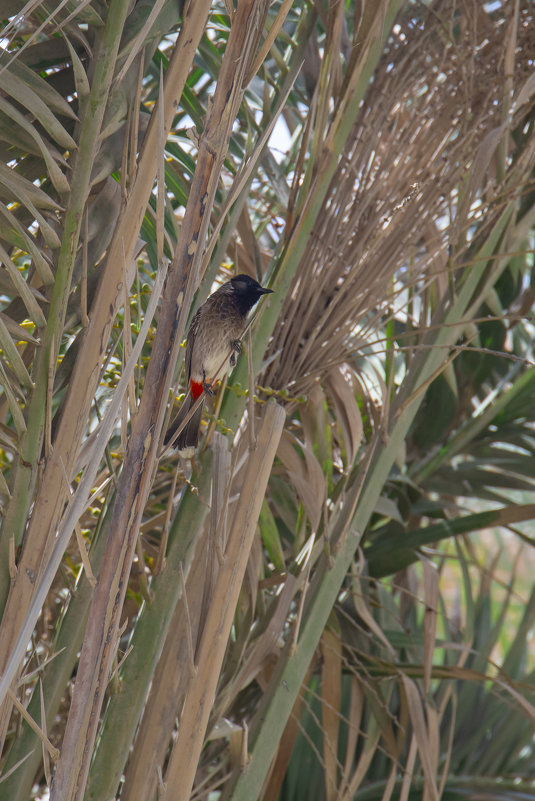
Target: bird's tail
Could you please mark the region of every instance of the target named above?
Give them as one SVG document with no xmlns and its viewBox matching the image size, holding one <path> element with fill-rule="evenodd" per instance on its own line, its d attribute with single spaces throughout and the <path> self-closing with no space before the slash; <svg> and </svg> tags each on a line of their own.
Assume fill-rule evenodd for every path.
<svg viewBox="0 0 535 801">
<path fill-rule="evenodd" d="M 200 426 L 203 409 L 203 402 L 199 402 L 198 407 L 177 436 L 176 446 L 180 454 L 184 458 L 192 458 L 198 443 Z M 168 444 L 172 439 L 175 433 L 183 424 L 196 402 L 190 393 L 188 393 L 175 419 L 165 435 L 164 444 Z"/>
</svg>

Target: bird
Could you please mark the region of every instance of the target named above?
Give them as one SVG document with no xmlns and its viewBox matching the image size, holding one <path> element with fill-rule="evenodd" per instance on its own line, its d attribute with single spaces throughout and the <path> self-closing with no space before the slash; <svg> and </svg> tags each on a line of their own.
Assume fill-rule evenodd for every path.
<svg viewBox="0 0 535 801">
<path fill-rule="evenodd" d="M 237 357 L 242 348 L 240 339 L 245 329 L 248 313 L 263 295 L 270 294 L 273 290 L 262 287 L 256 280 L 245 274 L 239 274 L 218 288 L 197 311 L 192 320 L 186 338 L 185 370 L 186 374 L 187 392 L 180 410 L 164 438 L 165 446 L 171 442 L 177 430 L 183 426 L 178 435 L 176 446 L 181 457 L 192 460 L 197 446 L 205 396 L 214 394 L 215 383 L 223 378 L 236 363 Z"/>
</svg>

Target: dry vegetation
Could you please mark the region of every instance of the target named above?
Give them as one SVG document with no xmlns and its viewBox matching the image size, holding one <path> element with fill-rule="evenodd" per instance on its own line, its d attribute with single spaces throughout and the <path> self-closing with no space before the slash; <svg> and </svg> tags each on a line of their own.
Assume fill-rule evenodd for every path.
<svg viewBox="0 0 535 801">
<path fill-rule="evenodd" d="M 0 80 L 0 436 L 2 524 L 0 535 L 0 799 L 67 801 L 228 800 L 423 801 L 534 799 L 532 626 L 535 620 L 535 592 L 518 565 L 533 559 L 534 479 L 533 257 L 535 136 L 534 13 L 528 0 L 400 2 L 238 0 L 152 3 L 96 0 L 52 9 L 44 2 L 5 11 Z M 192 467 L 160 444 L 174 401 L 183 391 L 181 343 L 192 313 L 217 283 L 234 271 L 249 272 L 275 291 L 257 309 L 238 366 L 206 414 L 206 437 Z M 500 547 L 482 548 L 481 532 L 493 531 Z"/>
</svg>

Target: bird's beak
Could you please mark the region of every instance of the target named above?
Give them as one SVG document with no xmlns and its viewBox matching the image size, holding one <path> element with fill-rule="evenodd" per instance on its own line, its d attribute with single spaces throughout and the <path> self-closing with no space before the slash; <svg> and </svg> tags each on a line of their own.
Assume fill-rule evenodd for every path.
<svg viewBox="0 0 535 801">
<path fill-rule="evenodd" d="M 260 294 L 268 294 L 273 293 L 273 290 L 265 288 L 261 288 L 260 292 L 262 293 Z"/>
</svg>

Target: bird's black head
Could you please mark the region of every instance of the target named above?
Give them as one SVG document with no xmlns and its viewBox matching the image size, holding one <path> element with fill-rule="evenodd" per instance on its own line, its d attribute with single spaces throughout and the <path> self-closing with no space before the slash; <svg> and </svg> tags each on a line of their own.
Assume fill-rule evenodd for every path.
<svg viewBox="0 0 535 801">
<path fill-rule="evenodd" d="M 256 280 L 245 274 L 241 274 L 232 278 L 229 283 L 232 286 L 233 294 L 239 305 L 242 313 L 247 313 L 257 302 L 262 295 L 272 293 L 273 290 L 267 289 L 261 286 Z"/>
</svg>

